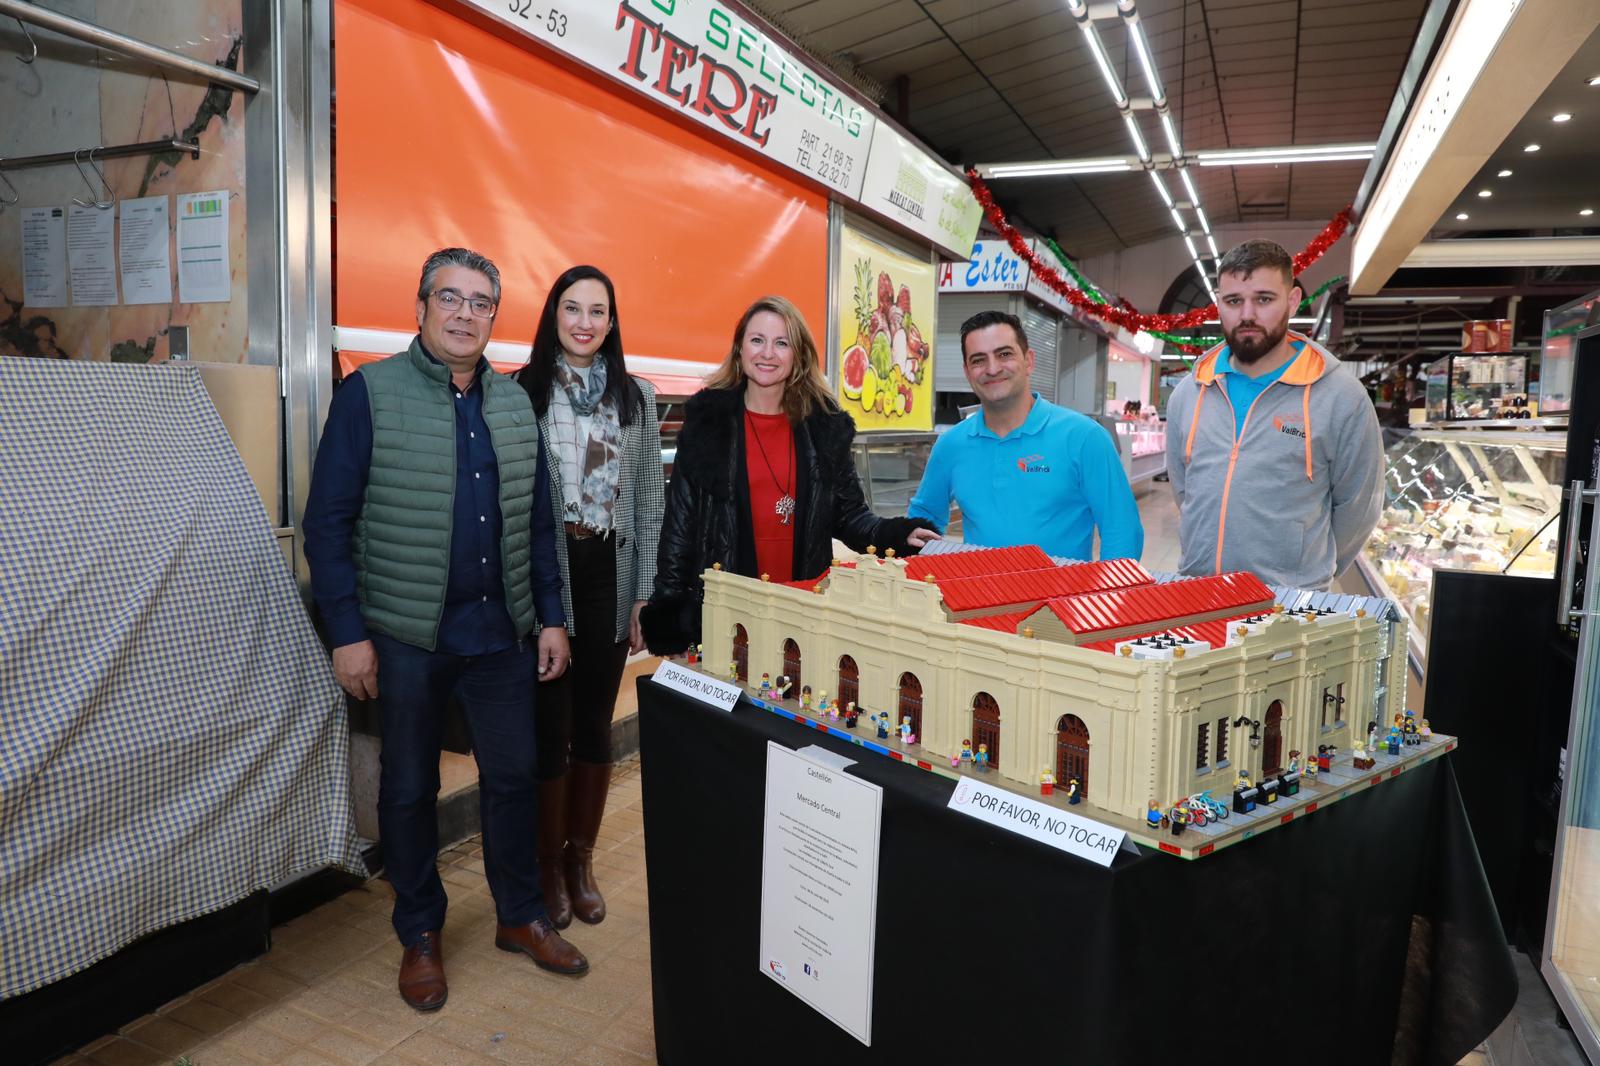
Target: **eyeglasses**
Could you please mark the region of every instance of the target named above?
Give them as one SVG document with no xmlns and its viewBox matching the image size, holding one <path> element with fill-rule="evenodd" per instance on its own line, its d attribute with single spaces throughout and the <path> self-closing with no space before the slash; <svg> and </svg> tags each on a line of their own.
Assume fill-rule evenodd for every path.
<svg viewBox="0 0 1600 1066">
<path fill-rule="evenodd" d="M 475 297 L 467 299 L 451 287 L 433 291 L 430 295 L 438 306 L 445 311 L 452 313 L 459 309 L 463 303 L 467 305 L 472 315 L 482 318 L 489 318 L 496 312 L 497 304 L 487 297 Z"/>
</svg>

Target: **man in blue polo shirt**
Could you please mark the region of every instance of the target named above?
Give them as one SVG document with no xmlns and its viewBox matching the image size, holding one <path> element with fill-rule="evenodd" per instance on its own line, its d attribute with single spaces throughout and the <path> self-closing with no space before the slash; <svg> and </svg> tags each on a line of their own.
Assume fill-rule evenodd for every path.
<svg viewBox="0 0 1600 1066">
<path fill-rule="evenodd" d="M 908 516 L 927 519 L 942 528 L 948 522 L 952 498 L 961 507 L 966 542 L 992 548 L 1036 543 L 1049 554 L 1080 560 L 1092 559 L 1095 528 L 1100 532 L 1100 559 L 1141 557 L 1144 535 L 1133 494 L 1111 436 L 1091 418 L 1048 402 L 1029 389 L 1035 359 L 1020 321 L 1014 315 L 986 310 L 969 318 L 961 327 L 964 372 L 983 409 L 943 434 L 935 445 Z"/>
</svg>

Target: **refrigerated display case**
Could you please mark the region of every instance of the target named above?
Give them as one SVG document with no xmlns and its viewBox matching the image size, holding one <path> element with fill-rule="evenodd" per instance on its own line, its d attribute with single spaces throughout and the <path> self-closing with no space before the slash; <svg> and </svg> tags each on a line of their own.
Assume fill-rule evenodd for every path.
<svg viewBox="0 0 1600 1066">
<path fill-rule="evenodd" d="M 1436 567 L 1554 577 L 1565 443 L 1563 434 L 1533 430 L 1492 432 L 1423 429 L 1401 435 L 1386 451 L 1385 506 L 1374 532 L 1357 558 L 1357 565 L 1374 593 L 1397 601 L 1410 618 L 1410 657 L 1419 674 L 1424 663 L 1431 618 L 1432 571 Z"/>
<path fill-rule="evenodd" d="M 1545 312 L 1540 358 L 1541 363 L 1538 387 L 1538 409 L 1541 416 L 1569 412 L 1571 405 L 1576 333 L 1600 320 L 1600 292 L 1596 292 Z"/>
<path fill-rule="evenodd" d="M 921 482 L 937 433 L 929 432 L 891 433 L 864 434 L 857 436 L 853 444 L 853 457 L 869 508 L 879 515 L 896 516 L 905 514 L 912 498 Z M 959 513 L 952 506 L 951 533 L 959 532 Z"/>
<path fill-rule="evenodd" d="M 1530 415 L 1528 386 L 1531 357 L 1525 354 L 1450 354 L 1431 363 L 1426 370 L 1426 409 L 1428 422 L 1526 417 Z"/>
<path fill-rule="evenodd" d="M 1125 467 L 1131 484 L 1137 485 L 1166 471 L 1166 423 L 1161 421 L 1119 419 L 1115 424 L 1115 432 L 1119 438 L 1119 451 L 1125 456 Z"/>
</svg>

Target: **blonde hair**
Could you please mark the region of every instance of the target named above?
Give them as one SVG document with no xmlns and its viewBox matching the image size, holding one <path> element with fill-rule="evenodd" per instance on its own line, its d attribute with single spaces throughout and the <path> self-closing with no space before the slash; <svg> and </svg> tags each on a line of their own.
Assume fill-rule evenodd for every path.
<svg viewBox="0 0 1600 1066">
<path fill-rule="evenodd" d="M 748 381 L 739 357 L 742 343 L 751 318 L 762 312 L 770 312 L 782 317 L 793 360 L 789 376 L 784 385 L 781 407 L 792 423 L 798 423 L 817 410 L 837 411 L 839 407 L 819 366 L 818 349 L 813 336 L 802 315 L 792 302 L 780 296 L 765 296 L 755 302 L 743 313 L 734 331 L 730 351 L 723 364 L 706 379 L 706 388 L 743 389 Z"/>
</svg>

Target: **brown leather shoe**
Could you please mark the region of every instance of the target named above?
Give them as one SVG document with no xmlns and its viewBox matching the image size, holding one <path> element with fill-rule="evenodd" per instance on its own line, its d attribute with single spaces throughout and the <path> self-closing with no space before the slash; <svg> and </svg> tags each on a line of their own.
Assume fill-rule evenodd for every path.
<svg viewBox="0 0 1600 1066">
<path fill-rule="evenodd" d="M 514 927 L 497 924 L 495 945 L 503 951 L 525 953 L 541 968 L 560 974 L 577 976 L 587 973 L 589 966 L 588 960 L 576 947 L 564 940 L 547 919 L 541 918 L 527 925 Z"/>
<path fill-rule="evenodd" d="M 567 839 L 569 774 L 564 774 L 552 780 L 541 782 L 540 788 L 538 822 L 538 858 L 541 889 L 552 926 L 559 930 L 570 926 L 573 912 L 564 874 L 564 849 Z"/>
<path fill-rule="evenodd" d="M 422 933 L 417 942 L 406 948 L 399 972 L 398 986 L 401 997 L 410 1006 L 420 1011 L 431 1011 L 443 1007 L 448 993 L 443 964 L 441 934 L 438 930 Z"/>
<path fill-rule="evenodd" d="M 567 834 L 568 840 L 564 861 L 566 881 L 573 915 L 587 924 L 597 924 L 605 918 L 606 906 L 594 877 L 592 863 L 593 851 L 605 809 L 611 773 L 611 765 L 573 761 L 569 772 L 572 782 L 570 802 L 571 808 Z"/>
</svg>

